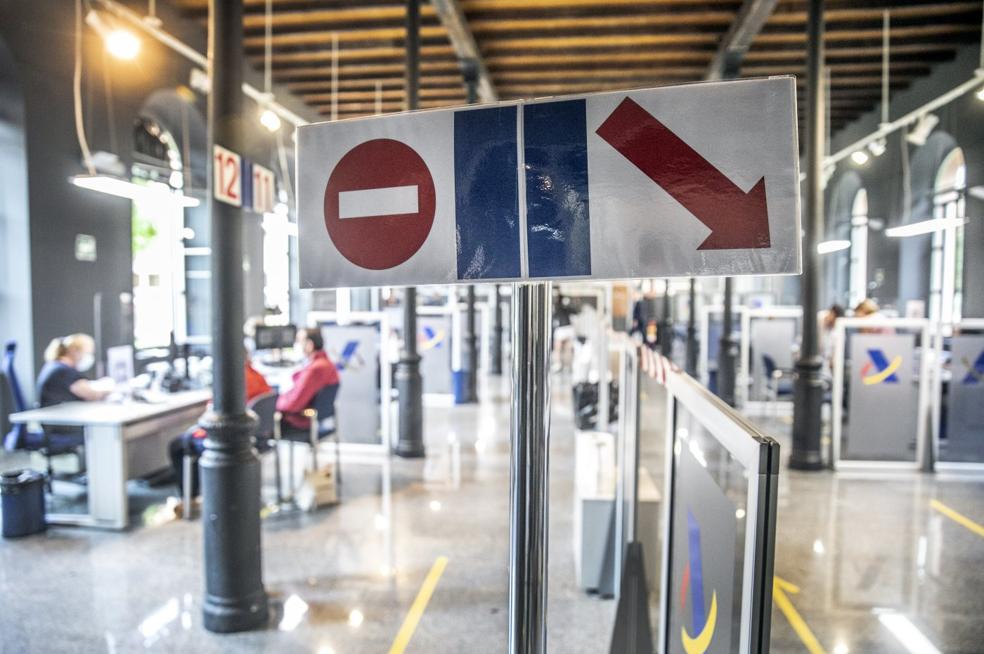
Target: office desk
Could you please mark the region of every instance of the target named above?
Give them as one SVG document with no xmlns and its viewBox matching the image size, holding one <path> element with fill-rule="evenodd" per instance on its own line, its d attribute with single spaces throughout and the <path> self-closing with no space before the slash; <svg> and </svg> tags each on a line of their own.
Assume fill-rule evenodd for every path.
<svg viewBox="0 0 984 654">
<path fill-rule="evenodd" d="M 211 397 L 211 391 L 200 390 L 181 392 L 166 396 L 166 400 L 158 403 L 73 402 L 10 414 L 12 423 L 38 423 L 49 426 L 80 426 L 84 428 L 85 452 L 88 483 L 88 514 L 48 514 L 47 519 L 50 524 L 67 524 L 125 530 L 128 524 L 128 502 L 126 483 L 128 479 L 144 475 L 169 465 L 167 445 L 169 441 L 197 422 Z"/>
</svg>

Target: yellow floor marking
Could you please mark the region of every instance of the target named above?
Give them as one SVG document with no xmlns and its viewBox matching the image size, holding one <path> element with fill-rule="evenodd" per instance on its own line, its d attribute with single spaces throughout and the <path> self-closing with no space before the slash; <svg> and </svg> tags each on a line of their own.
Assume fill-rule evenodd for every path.
<svg viewBox="0 0 984 654">
<path fill-rule="evenodd" d="M 402 654 L 410 641 L 444 570 L 448 563 L 448 558 L 444 556 L 438 556 L 423 583 L 404 621 L 389 650 L 389 654 Z"/>
<path fill-rule="evenodd" d="M 774 579 L 773 596 L 774 602 L 786 618 L 810 654 L 827 654 L 809 627 L 795 608 L 786 593 L 796 594 L 800 591 L 799 587 L 777 576 Z"/>
<path fill-rule="evenodd" d="M 930 507 L 947 517 L 984 539 L 984 527 L 947 506 L 937 500 L 931 500 Z"/>
</svg>

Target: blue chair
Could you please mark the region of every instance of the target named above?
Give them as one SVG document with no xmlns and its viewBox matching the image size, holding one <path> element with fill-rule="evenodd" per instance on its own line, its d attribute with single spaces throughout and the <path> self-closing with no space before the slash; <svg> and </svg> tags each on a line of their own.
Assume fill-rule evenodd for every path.
<svg viewBox="0 0 984 654">
<path fill-rule="evenodd" d="M 47 482 L 50 488 L 50 482 L 54 477 L 52 457 L 64 455 L 73 455 L 77 458 L 79 474 L 85 471 L 84 455 L 78 435 L 50 433 L 46 430 L 40 432 L 30 431 L 27 424 L 13 424 L 10 431 L 4 437 L 4 448 L 9 451 L 22 450 L 38 452 L 45 456 L 47 464 Z M 12 339 L 5 344 L 2 369 L 11 393 L 15 412 L 28 410 L 14 365 L 17 345 Z M 75 480 L 76 475 L 68 477 Z"/>
<path fill-rule="evenodd" d="M 791 381 L 787 379 L 787 373 L 779 368 L 776 364 L 774 359 L 768 354 L 762 354 L 763 369 L 766 376 L 766 389 L 769 402 L 773 403 L 782 398 L 792 397 L 793 393 L 793 387 Z"/>
<path fill-rule="evenodd" d="M 284 421 L 282 413 L 277 411 L 274 417 L 274 447 L 277 476 L 277 499 L 279 504 L 283 502 L 280 479 L 280 453 L 279 442 L 283 440 L 290 442 L 288 469 L 289 477 L 288 482 L 293 496 L 294 484 L 294 472 L 293 457 L 294 443 L 305 443 L 310 447 L 313 469 L 318 470 L 317 449 L 319 441 L 331 435 L 335 436 L 335 463 L 337 489 L 341 486 L 340 445 L 335 422 L 335 403 L 340 386 L 336 384 L 323 387 L 314 397 L 309 408 L 302 414 L 309 419 L 310 426 L 308 430 L 294 428 Z"/>
</svg>

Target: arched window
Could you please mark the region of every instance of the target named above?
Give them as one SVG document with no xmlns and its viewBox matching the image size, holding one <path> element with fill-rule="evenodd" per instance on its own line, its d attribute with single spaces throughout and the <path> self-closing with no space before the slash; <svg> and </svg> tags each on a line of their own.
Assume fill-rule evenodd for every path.
<svg viewBox="0 0 984 654">
<path fill-rule="evenodd" d="M 868 198 L 866 190 L 862 188 L 857 191 L 852 204 L 851 215 L 849 282 L 849 295 L 848 300 L 849 306 L 855 306 L 867 297 L 867 277 L 868 223 Z"/>
<path fill-rule="evenodd" d="M 932 320 L 947 323 L 959 322 L 962 314 L 963 284 L 964 226 L 957 225 L 933 232 L 930 271 L 929 315 Z M 966 162 L 961 148 L 954 148 L 944 159 L 937 172 L 934 187 L 934 219 L 966 219 Z"/>
</svg>

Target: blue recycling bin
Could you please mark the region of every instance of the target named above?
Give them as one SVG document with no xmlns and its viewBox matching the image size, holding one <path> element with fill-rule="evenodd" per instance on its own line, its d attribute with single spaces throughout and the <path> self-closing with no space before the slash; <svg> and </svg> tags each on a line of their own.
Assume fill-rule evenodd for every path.
<svg viewBox="0 0 984 654">
<path fill-rule="evenodd" d="M 44 477 L 40 472 L 19 469 L 0 473 L 0 509 L 2 509 L 2 537 L 7 538 L 21 537 L 44 531 L 46 527 L 45 510 Z"/>
<path fill-rule="evenodd" d="M 469 402 L 468 391 L 468 370 L 460 370 L 458 371 L 452 371 L 453 391 L 455 404 L 464 404 Z"/>
</svg>

